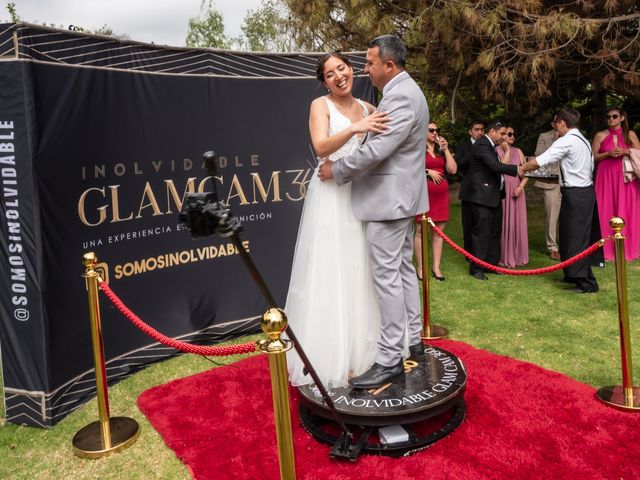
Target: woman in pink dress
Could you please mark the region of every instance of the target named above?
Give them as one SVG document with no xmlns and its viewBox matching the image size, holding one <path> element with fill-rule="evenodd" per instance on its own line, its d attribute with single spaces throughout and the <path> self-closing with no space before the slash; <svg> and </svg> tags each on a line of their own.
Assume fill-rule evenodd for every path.
<svg viewBox="0 0 640 480">
<path fill-rule="evenodd" d="M 457 164 L 449 150 L 447 140 L 439 136 L 439 130 L 436 123 L 430 122 L 428 126 L 427 141 L 427 148 L 425 162 L 429 203 L 429 210 L 427 216 L 443 231 L 450 216 L 449 199 L 449 188 L 445 173 L 453 174 L 457 173 Z M 441 270 L 441 261 L 443 246 L 443 239 L 438 235 L 431 233 L 432 252 L 431 273 L 434 278 L 439 281 L 445 280 Z M 422 214 L 416 217 L 416 227 L 414 239 L 414 249 L 417 266 L 416 270 L 419 280 L 423 280 L 422 263 L 422 234 L 421 223 Z"/>
<path fill-rule="evenodd" d="M 512 268 L 527 264 L 529 260 L 528 253 L 529 248 L 528 243 L 527 215 L 524 189 L 528 181 L 526 178 L 522 179 L 515 177 L 504 175 L 505 197 L 502 201 L 503 216 L 502 221 L 501 254 L 500 265 Z M 524 160 L 523 152 L 518 148 L 513 146 L 515 139 L 515 129 L 511 126 L 506 126 L 506 132 L 505 141 L 502 145 L 496 146 L 496 151 L 502 162 L 507 164 L 520 165 Z"/>
<path fill-rule="evenodd" d="M 607 111 L 607 119 L 608 129 L 597 133 L 594 138 L 592 147 L 596 164 L 595 189 L 602 236 L 612 235 L 613 232 L 609 224 L 610 219 L 615 216 L 622 217 L 626 223 L 622 233 L 626 236 L 625 245 L 625 252 L 626 260 L 637 259 L 640 255 L 640 181 L 636 179 L 628 183 L 624 182 L 622 166 L 622 157 L 629 154 L 629 147 L 640 149 L 640 143 L 636 134 L 629 128 L 626 114 L 622 109 L 612 108 Z M 613 241 L 604 244 L 604 255 L 606 260 L 611 260 L 615 258 Z"/>
</svg>

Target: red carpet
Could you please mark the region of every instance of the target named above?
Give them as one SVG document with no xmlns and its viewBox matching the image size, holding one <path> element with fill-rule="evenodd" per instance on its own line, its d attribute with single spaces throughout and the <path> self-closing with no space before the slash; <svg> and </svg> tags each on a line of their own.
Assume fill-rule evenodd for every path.
<svg viewBox="0 0 640 480">
<path fill-rule="evenodd" d="M 456 341 L 440 341 L 433 343 L 458 355 L 467 367 L 467 417 L 461 426 L 446 438 L 428 449 L 408 457 L 397 459 L 364 455 L 355 463 L 345 463 L 329 460 L 327 446 L 317 443 L 297 423 L 297 396 L 292 390 L 296 467 L 299 479 L 457 479 L 640 479 L 640 415 L 619 412 L 594 400 L 594 389 L 558 373 L 547 371 L 533 365 L 483 351 Z M 191 470 L 196 479 L 279 479 L 273 420 L 273 408 L 266 356 L 261 355 L 147 390 L 138 399 L 139 407 L 163 437 L 166 443 Z"/>
</svg>

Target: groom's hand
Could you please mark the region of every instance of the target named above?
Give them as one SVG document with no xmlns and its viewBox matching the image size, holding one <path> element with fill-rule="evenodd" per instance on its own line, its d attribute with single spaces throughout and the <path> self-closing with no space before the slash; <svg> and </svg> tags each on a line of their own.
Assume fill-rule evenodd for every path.
<svg viewBox="0 0 640 480">
<path fill-rule="evenodd" d="M 326 159 L 319 166 L 318 170 L 318 174 L 319 178 L 323 181 L 328 180 L 333 178 L 332 170 L 332 166 L 334 162 L 332 160 Z"/>
</svg>

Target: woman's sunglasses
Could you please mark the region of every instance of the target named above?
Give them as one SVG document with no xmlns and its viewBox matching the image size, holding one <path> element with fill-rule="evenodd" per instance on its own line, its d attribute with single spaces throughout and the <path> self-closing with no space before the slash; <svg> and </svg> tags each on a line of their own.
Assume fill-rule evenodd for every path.
<svg viewBox="0 0 640 480">
<path fill-rule="evenodd" d="M 428 128 L 429 133 L 439 133 L 439 129 L 437 128 Z"/>
<path fill-rule="evenodd" d="M 506 132 L 506 135 L 509 137 L 514 137 L 515 135 L 515 133 L 513 132 Z"/>
<path fill-rule="evenodd" d="M 616 114 L 610 114 L 606 115 L 606 118 L 609 119 L 615 119 L 619 118 L 620 115 Z"/>
</svg>

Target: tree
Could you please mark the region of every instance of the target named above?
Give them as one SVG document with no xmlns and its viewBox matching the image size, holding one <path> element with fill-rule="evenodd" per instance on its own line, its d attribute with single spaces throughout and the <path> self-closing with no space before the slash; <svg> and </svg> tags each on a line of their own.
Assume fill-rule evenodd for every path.
<svg viewBox="0 0 640 480">
<path fill-rule="evenodd" d="M 63 25 L 57 25 L 53 23 L 40 22 L 36 20 L 32 23 L 41 23 L 41 24 L 49 27 L 72 30 L 73 31 L 93 33 L 99 35 L 111 36 L 123 39 L 129 39 L 128 34 L 118 34 L 114 32 L 112 28 L 105 24 L 101 27 L 96 29 L 87 29 L 83 27 L 75 25 L 70 25 L 66 27 Z M 14 2 L 11 2 L 6 5 L 7 10 L 10 15 L 10 23 L 16 23 L 21 22 L 22 18 L 18 15 L 16 7 Z"/>
<path fill-rule="evenodd" d="M 572 100 L 586 92 L 592 108 L 604 109 L 608 91 L 640 101 L 640 8 L 634 0 L 568 0 L 562 1 L 536 0 L 367 0 L 285 0 L 290 10 L 297 41 L 307 47 L 324 49 L 365 49 L 369 39 L 381 34 L 396 33 L 408 44 L 410 68 L 418 80 L 447 96 L 450 114 L 454 119 L 458 109 L 465 110 L 464 99 L 500 103 L 514 116 L 538 116 L 559 103 Z"/>
<path fill-rule="evenodd" d="M 6 7 L 8 12 L 10 16 L 10 22 L 12 23 L 16 23 L 21 21 L 21 17 L 18 14 L 16 9 L 15 2 L 11 2 L 6 5 Z"/>
<path fill-rule="evenodd" d="M 245 18 L 241 28 L 243 33 L 236 41 L 239 48 L 254 51 L 275 52 L 286 52 L 298 50 L 294 41 L 293 34 L 290 29 L 288 18 L 286 16 L 286 8 L 280 0 L 265 0 L 259 9 L 255 10 L 249 10 Z"/>
<path fill-rule="evenodd" d="M 205 47 L 227 49 L 231 48 L 231 41 L 224 35 L 224 29 L 223 16 L 218 10 L 214 8 L 212 0 L 202 0 L 200 12 L 199 16 L 190 18 L 188 31 L 185 43 L 187 47 Z"/>
</svg>

